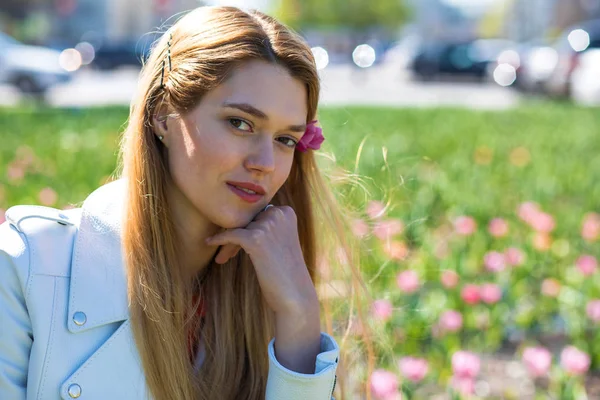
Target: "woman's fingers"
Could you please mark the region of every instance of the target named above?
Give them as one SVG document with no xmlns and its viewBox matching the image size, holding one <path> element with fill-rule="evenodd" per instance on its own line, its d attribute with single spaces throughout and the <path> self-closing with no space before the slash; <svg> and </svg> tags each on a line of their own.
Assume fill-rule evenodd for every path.
<svg viewBox="0 0 600 400">
<path fill-rule="evenodd" d="M 224 259 L 226 260 L 237 254 L 236 247 L 244 248 L 246 252 L 250 253 L 253 240 L 252 237 L 255 236 L 255 231 L 252 231 L 242 228 L 227 230 L 205 239 L 205 243 L 210 246 L 223 246 L 216 257 L 219 257 L 219 253 L 223 257 L 228 256 Z M 220 259 L 215 261 L 221 261 L 221 257 Z"/>
<path fill-rule="evenodd" d="M 231 257 L 235 257 L 239 252 L 241 249 L 242 248 L 238 246 L 234 253 L 233 253 Z"/>
<path fill-rule="evenodd" d="M 252 225 L 256 225 L 258 221 L 266 218 L 268 212 L 274 212 L 271 210 L 269 211 L 265 210 L 258 213 L 257 215 L 250 224 L 244 228 L 240 228 L 231 230 L 227 230 L 206 239 L 206 243 L 209 245 L 221 245 L 222 247 L 218 252 L 215 258 L 215 262 L 219 264 L 223 264 L 231 258 L 236 256 L 240 249 L 245 246 L 242 242 L 246 241 L 246 245 L 250 244 L 248 240 L 253 238 L 253 235 L 256 236 L 256 232 L 249 229 Z M 245 250 L 249 253 L 249 248 Z"/>
<path fill-rule="evenodd" d="M 241 248 L 239 245 L 229 244 L 222 246 L 215 258 L 215 262 L 219 264 L 223 264 L 227 262 L 229 259 L 234 257 L 238 253 Z"/>
</svg>

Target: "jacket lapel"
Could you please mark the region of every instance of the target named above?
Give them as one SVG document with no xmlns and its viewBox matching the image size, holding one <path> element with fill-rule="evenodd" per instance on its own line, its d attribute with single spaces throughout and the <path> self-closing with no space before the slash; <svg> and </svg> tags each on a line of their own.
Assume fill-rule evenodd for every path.
<svg viewBox="0 0 600 400">
<path fill-rule="evenodd" d="M 126 320 L 129 316 L 127 294 L 127 279 L 121 249 L 121 217 L 123 212 L 125 193 L 125 180 L 118 180 L 98 188 L 85 201 L 82 207 L 81 221 L 73 252 L 73 263 L 71 272 L 69 306 L 68 305 L 69 317 L 66 325 L 71 333 L 79 333 L 109 323 Z M 85 323 L 78 325 L 74 317 L 77 312 L 85 313 Z"/>
<path fill-rule="evenodd" d="M 112 335 L 93 349 L 93 353 L 61 385 L 61 398 L 71 399 L 69 392 L 81 390 L 81 399 L 136 398 L 146 398 L 146 388 L 144 375 L 130 325 L 127 292 L 127 277 L 121 252 L 121 220 L 126 192 L 125 181 L 121 179 L 98 188 L 85 201 L 82 207 L 81 221 L 73 252 L 68 309 L 67 329 L 72 333 L 81 334 L 106 324 L 122 322 Z"/>
</svg>

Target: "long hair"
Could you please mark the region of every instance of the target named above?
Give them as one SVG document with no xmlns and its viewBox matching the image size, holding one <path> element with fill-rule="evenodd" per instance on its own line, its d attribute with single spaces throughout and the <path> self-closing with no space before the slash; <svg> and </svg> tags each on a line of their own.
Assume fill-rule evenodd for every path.
<svg viewBox="0 0 600 400">
<path fill-rule="evenodd" d="M 122 232 L 123 250 L 128 276 L 128 291 L 132 330 L 151 396 L 156 400 L 237 399 L 264 399 L 268 371 L 267 345 L 274 334 L 274 317 L 261 295 L 257 278 L 248 255 L 241 251 L 225 265 L 214 268 L 210 265 L 195 280 L 185 276 L 177 256 L 179 249 L 167 195 L 170 179 L 165 148 L 155 135 L 152 118 L 162 104 L 167 104 L 179 114 L 191 111 L 205 94 L 216 87 L 229 76 L 235 67 L 248 60 L 262 60 L 285 67 L 293 77 L 304 83 L 307 93 L 307 123 L 316 117 L 320 86 L 315 62 L 310 48 L 298 35 L 271 17 L 256 11 L 246 12 L 233 7 L 201 7 L 190 12 L 176 22 L 154 46 L 141 72 L 137 95 L 131 105 L 129 121 L 121 142 L 120 162 L 127 189 L 127 195 Z M 338 238 L 336 249 L 344 252 L 354 278 L 359 276 L 352 246 L 341 232 L 348 232 L 347 222 L 339 211 L 335 196 L 320 173 L 312 151 L 296 152 L 289 177 L 272 201 L 273 205 L 290 205 L 297 215 L 300 242 L 308 272 L 316 286 L 319 280 L 317 265 L 318 254 L 326 254 L 332 237 Z M 190 331 L 202 338 L 206 352 L 205 360 L 197 371 L 190 361 L 187 348 L 187 336 Z M 194 317 L 193 294 L 199 294 L 207 301 L 205 322 L 201 327 Z M 331 317 L 325 309 L 326 329 L 333 334 Z M 343 367 L 338 365 L 338 379 L 343 380 Z"/>
</svg>

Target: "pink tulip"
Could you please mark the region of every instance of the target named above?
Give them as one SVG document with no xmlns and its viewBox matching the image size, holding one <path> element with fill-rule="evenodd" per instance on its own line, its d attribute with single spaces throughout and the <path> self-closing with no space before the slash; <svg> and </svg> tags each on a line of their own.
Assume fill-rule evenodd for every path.
<svg viewBox="0 0 600 400">
<path fill-rule="evenodd" d="M 362 238 L 366 236 L 369 232 L 369 226 L 364 220 L 360 219 L 356 219 L 352 221 L 352 231 L 355 236 L 359 238 Z"/>
<path fill-rule="evenodd" d="M 493 304 L 498 302 L 502 297 L 502 290 L 498 285 L 489 283 L 480 286 L 480 296 L 483 301 L 488 304 Z"/>
<path fill-rule="evenodd" d="M 549 233 L 553 231 L 555 227 L 555 222 L 553 217 L 549 214 L 541 211 L 533 215 L 533 216 L 529 222 L 530 225 L 535 231 L 543 233 Z"/>
<path fill-rule="evenodd" d="M 539 206 L 537 203 L 531 202 L 524 202 L 519 206 L 518 210 L 518 214 L 519 218 L 525 222 L 529 223 L 533 218 L 533 216 L 537 214 L 540 210 L 539 211 Z"/>
<path fill-rule="evenodd" d="M 15 162 L 13 162 L 8 165 L 7 170 L 7 177 L 9 181 L 14 182 L 18 182 L 22 180 L 24 178 L 25 174 L 25 170 L 23 166 L 19 163 Z"/>
<path fill-rule="evenodd" d="M 591 362 L 590 358 L 588 354 L 580 350 L 574 346 L 566 346 L 561 353 L 560 362 L 561 366 L 565 369 L 568 374 L 573 375 L 584 375 L 588 370 Z"/>
<path fill-rule="evenodd" d="M 25 167 L 27 167 L 33 164 L 36 159 L 35 153 L 31 147 L 24 145 L 20 145 L 16 150 L 17 157 L 20 163 Z"/>
<path fill-rule="evenodd" d="M 491 235 L 495 237 L 503 237 L 507 235 L 509 230 L 508 224 L 507 223 L 504 219 L 500 218 L 495 218 L 490 221 L 490 222 L 488 226 L 488 230 Z"/>
<path fill-rule="evenodd" d="M 385 299 L 381 299 L 373 302 L 372 307 L 372 313 L 373 317 L 379 320 L 384 322 L 390 319 L 392 315 L 393 309 L 392 305 L 390 301 Z"/>
<path fill-rule="evenodd" d="M 487 270 L 493 272 L 497 272 L 501 271 L 505 269 L 506 265 L 504 254 L 496 251 L 489 251 L 484 257 L 484 264 Z"/>
<path fill-rule="evenodd" d="M 405 243 L 401 241 L 386 241 L 384 244 L 383 249 L 385 253 L 390 259 L 395 260 L 400 260 L 405 259 L 408 255 L 408 249 Z"/>
<path fill-rule="evenodd" d="M 407 270 L 402 272 L 397 275 L 397 285 L 403 292 L 408 293 L 412 293 L 416 291 L 420 287 L 420 283 L 419 278 L 415 270 Z"/>
<path fill-rule="evenodd" d="M 518 214 L 521 219 L 532 227 L 536 231 L 542 233 L 549 233 L 554 230 L 555 226 L 554 218 L 549 214 L 544 212 L 540 209 L 538 204 L 531 202 L 524 202 L 519 207 Z"/>
<path fill-rule="evenodd" d="M 41 203 L 45 206 L 51 206 L 55 204 L 57 200 L 57 195 L 55 191 L 51 188 L 46 187 L 48 188 L 45 188 L 40 191 L 38 196 Z"/>
<path fill-rule="evenodd" d="M 535 378 L 543 376 L 547 374 L 551 366 L 552 362 L 552 355 L 549 350 L 543 347 L 528 347 L 523 351 L 522 359 L 530 375 Z"/>
<path fill-rule="evenodd" d="M 478 374 L 480 370 L 480 361 L 478 356 L 471 352 L 465 351 L 456 351 L 452 356 L 452 367 L 454 375 L 459 378 L 467 378 L 474 379 Z"/>
<path fill-rule="evenodd" d="M 404 228 L 403 224 L 400 220 L 394 219 L 389 220 L 376 222 L 373 228 L 373 232 L 375 236 L 382 240 L 386 240 L 398 235 L 402 232 Z"/>
<path fill-rule="evenodd" d="M 589 213 L 584 216 L 581 233 L 582 237 L 587 241 L 592 242 L 596 240 L 600 237 L 600 214 L 596 213 Z"/>
<path fill-rule="evenodd" d="M 5 223 L 5 210 L 1 208 L 0 209 L 0 223 L 1 225 L 4 221 Z"/>
<path fill-rule="evenodd" d="M 596 299 L 589 301 L 586 307 L 586 313 L 589 318 L 596 323 L 600 323 L 600 299 Z"/>
<path fill-rule="evenodd" d="M 378 219 L 381 217 L 385 214 L 385 204 L 379 201 L 377 201 L 373 200 L 368 203 L 366 210 L 368 216 L 372 219 Z"/>
<path fill-rule="evenodd" d="M 403 376 L 409 380 L 416 383 L 421 381 L 426 375 L 428 371 L 428 363 L 426 359 L 413 357 L 402 357 L 399 362 L 399 368 Z"/>
<path fill-rule="evenodd" d="M 390 399 L 396 396 L 398 392 L 399 383 L 396 375 L 389 371 L 382 369 L 377 369 L 370 375 L 370 387 L 371 391 L 375 398 L 384 400 Z"/>
<path fill-rule="evenodd" d="M 541 287 L 541 291 L 543 295 L 550 297 L 557 297 L 559 294 L 561 289 L 561 285 L 559 281 L 553 278 L 548 278 L 543 280 Z"/>
<path fill-rule="evenodd" d="M 576 265 L 579 270 L 583 275 L 588 276 L 594 274 L 597 269 L 598 265 L 596 258 L 590 255 L 582 255 L 576 260 Z"/>
<path fill-rule="evenodd" d="M 472 305 L 475 304 L 479 303 L 480 299 L 480 289 L 477 285 L 471 284 L 466 284 L 463 288 L 461 292 L 461 297 L 465 303 Z"/>
<path fill-rule="evenodd" d="M 451 385 L 454 390 L 464 395 L 472 395 L 474 392 L 475 384 L 474 379 L 468 378 L 462 378 L 453 376 L 451 381 Z"/>
<path fill-rule="evenodd" d="M 447 310 L 440 316 L 439 325 L 440 328 L 447 332 L 454 332 L 459 331 L 463 324 L 463 318 L 461 313 L 457 311 L 453 310 Z"/>
<path fill-rule="evenodd" d="M 459 235 L 464 236 L 468 236 L 473 234 L 477 230 L 477 225 L 475 221 L 472 217 L 466 216 L 458 216 L 454 221 L 454 226 L 455 232 Z"/>
<path fill-rule="evenodd" d="M 507 249 L 506 249 L 504 253 L 504 258 L 507 264 L 511 266 L 522 266 L 525 260 L 525 255 L 523 251 L 518 248 L 512 247 Z"/>
<path fill-rule="evenodd" d="M 444 270 L 441 275 L 440 279 L 442 284 L 444 287 L 449 289 L 453 288 L 458 284 L 459 280 L 459 276 L 455 271 L 449 270 Z"/>
</svg>

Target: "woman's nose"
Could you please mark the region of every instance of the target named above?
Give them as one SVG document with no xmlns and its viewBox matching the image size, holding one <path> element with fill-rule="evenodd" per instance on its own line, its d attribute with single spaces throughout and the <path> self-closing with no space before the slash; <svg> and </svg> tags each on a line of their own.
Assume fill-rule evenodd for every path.
<svg viewBox="0 0 600 400">
<path fill-rule="evenodd" d="M 245 167 L 248 169 L 258 171 L 264 173 L 268 173 L 274 171 L 275 167 L 274 146 L 272 137 L 268 134 L 269 138 L 262 138 L 249 148 L 250 151 L 245 161 Z"/>
</svg>

